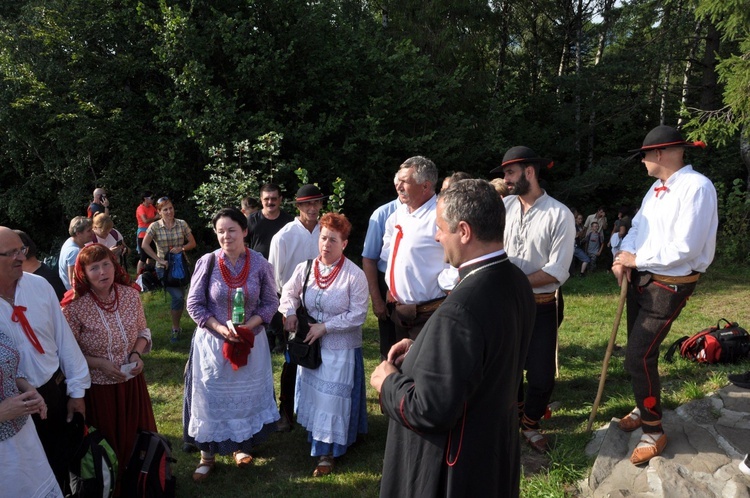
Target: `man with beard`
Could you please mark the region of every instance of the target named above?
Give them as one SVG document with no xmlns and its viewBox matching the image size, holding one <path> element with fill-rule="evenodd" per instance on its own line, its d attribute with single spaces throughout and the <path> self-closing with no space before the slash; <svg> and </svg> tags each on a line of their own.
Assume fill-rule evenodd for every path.
<svg viewBox="0 0 750 498">
<path fill-rule="evenodd" d="M 505 249 L 511 261 L 525 273 L 532 287 L 537 305 L 535 322 L 528 356 L 525 363 L 527 387 L 524 394 L 523 378 L 520 383 L 518 394 L 518 411 L 523 435 L 532 448 L 541 453 L 549 450 L 548 438 L 542 434 L 539 422 L 546 413 L 555 382 L 557 338 L 557 329 L 563 318 L 563 300 L 559 288 L 568 278 L 575 245 L 575 223 L 572 212 L 564 205 L 551 197 L 539 185 L 539 175 L 542 166 L 551 167 L 553 161 L 538 156 L 532 149 L 524 146 L 516 146 L 507 151 L 500 166 L 490 172 L 502 172 L 511 194 L 503 199 L 506 209 L 506 222 L 504 234 Z"/>
<path fill-rule="evenodd" d="M 269 256 L 269 261 L 274 268 L 274 274 L 278 292 L 292 276 L 296 267 L 300 263 L 309 259 L 315 259 L 319 254 L 318 243 L 320 232 L 318 220 L 324 201 L 328 196 L 323 195 L 317 186 L 310 184 L 301 187 L 296 194 L 295 202 L 300 215 L 286 225 L 272 238 Z M 283 431 L 291 430 L 294 411 L 294 398 L 297 367 L 296 363 L 291 363 L 287 354 L 280 378 L 280 412 L 281 418 L 278 424 L 278 430 Z"/>
<path fill-rule="evenodd" d="M 262 209 L 247 215 L 248 221 L 248 234 L 245 240 L 250 248 L 260 253 L 268 260 L 272 238 L 285 226 L 294 220 L 293 216 L 280 209 L 283 199 L 280 186 L 268 182 L 260 188 L 260 197 Z M 269 325 L 267 332 L 270 348 L 276 352 L 282 352 L 284 347 L 282 316 L 277 312 Z M 277 291 L 280 295 L 281 287 L 277 287 Z"/>
</svg>

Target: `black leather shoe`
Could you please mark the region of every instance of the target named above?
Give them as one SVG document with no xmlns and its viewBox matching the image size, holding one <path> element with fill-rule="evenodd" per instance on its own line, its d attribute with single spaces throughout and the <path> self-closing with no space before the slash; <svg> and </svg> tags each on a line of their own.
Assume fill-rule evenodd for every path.
<svg viewBox="0 0 750 498">
<path fill-rule="evenodd" d="M 190 443 L 185 442 L 182 447 L 182 451 L 185 453 L 194 453 L 199 451 L 199 449 L 194 445 Z"/>
</svg>

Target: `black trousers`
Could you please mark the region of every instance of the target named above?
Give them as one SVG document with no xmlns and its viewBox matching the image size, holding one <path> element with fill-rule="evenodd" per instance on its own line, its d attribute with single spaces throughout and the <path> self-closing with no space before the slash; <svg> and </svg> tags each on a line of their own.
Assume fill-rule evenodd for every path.
<svg viewBox="0 0 750 498">
<path fill-rule="evenodd" d="M 395 325 L 391 319 L 390 319 L 382 320 L 378 319 L 379 337 L 380 350 L 381 360 L 385 360 L 391 347 L 396 343 L 396 330 Z M 381 297 L 385 301 L 388 288 L 385 279 L 385 273 L 378 271 L 378 284 Z"/>
<path fill-rule="evenodd" d="M 644 432 L 661 432 L 660 422 L 662 417 L 662 410 L 660 396 L 660 379 L 658 371 L 659 348 L 695 288 L 696 283 L 669 285 L 653 281 L 647 273 L 633 272 L 627 295 L 627 305 L 628 341 L 626 351 L 625 367 L 630 376 L 637 407 L 640 409 Z"/>
<path fill-rule="evenodd" d="M 294 399 L 296 383 L 297 364 L 286 361 L 283 365 L 280 380 L 280 392 L 279 396 L 280 406 L 279 410 L 281 414 L 285 415 L 290 422 L 290 423 L 294 421 Z"/>
<path fill-rule="evenodd" d="M 66 490 L 69 479 L 69 462 L 73 448 L 71 448 L 71 429 L 66 421 L 68 397 L 66 393 L 66 383 L 62 377 L 62 373 L 58 370 L 47 383 L 37 389 L 47 405 L 47 419 L 41 419 L 37 413 L 32 416 L 37 432 L 52 470 L 62 490 Z"/>
<path fill-rule="evenodd" d="M 524 368 L 526 372 L 526 389 L 524 393 L 524 384 L 522 379 L 518 393 L 518 401 L 523 407 L 523 412 L 527 418 L 535 422 L 539 421 L 545 414 L 555 385 L 557 330 L 563 319 L 564 313 L 564 303 L 562 292 L 558 290 L 557 303 L 553 302 L 542 304 L 537 304 L 536 317 L 531 340 Z"/>
</svg>

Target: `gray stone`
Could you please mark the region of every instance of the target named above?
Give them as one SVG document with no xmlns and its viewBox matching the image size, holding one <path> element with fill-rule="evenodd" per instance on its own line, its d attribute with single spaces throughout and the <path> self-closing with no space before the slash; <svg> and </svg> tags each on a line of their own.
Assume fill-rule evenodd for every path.
<svg viewBox="0 0 750 498">
<path fill-rule="evenodd" d="M 728 386 L 706 398 L 689 402 L 673 411 L 664 410 L 663 425 L 668 438 L 668 443 L 663 455 L 642 466 L 636 467 L 629 463 L 630 454 L 637 444 L 642 432 L 638 430 L 629 434 L 621 432 L 612 421 L 608 427 L 599 430 L 587 447 L 587 451 L 598 453 L 589 478 L 579 484 L 581 495 L 588 497 L 653 497 L 750 498 L 750 478 L 739 471 L 738 465 L 745 453 L 750 453 L 750 390 Z"/>
</svg>

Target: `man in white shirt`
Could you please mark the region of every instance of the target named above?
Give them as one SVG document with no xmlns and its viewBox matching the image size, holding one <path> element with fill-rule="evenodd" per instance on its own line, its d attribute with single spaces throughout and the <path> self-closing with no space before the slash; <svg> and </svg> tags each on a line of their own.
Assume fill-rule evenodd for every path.
<svg viewBox="0 0 750 498">
<path fill-rule="evenodd" d="M 389 305 L 390 315 L 396 326 L 396 341 L 405 338 L 415 339 L 427 320 L 443 301 L 447 291 L 454 285 L 457 274 L 445 261 L 442 247 L 435 239 L 437 197 L 435 193 L 435 186 L 438 179 L 438 172 L 434 163 L 425 157 L 416 156 L 406 160 L 399 168 L 396 187 L 401 204 L 387 220 L 381 256 L 387 263 L 385 279 L 389 289 L 385 299 Z"/>
<path fill-rule="evenodd" d="M 59 302 L 53 288 L 44 278 L 21 271 L 26 251 L 19 236 L 7 227 L 0 227 L 0 304 L 0 326 L 13 341 L 20 354 L 19 369 L 43 397 L 47 406 L 47 417 L 44 421 L 36 413 L 32 417 L 49 462 L 62 489 L 68 479 L 68 448 L 65 442 L 68 423 L 72 420 L 74 411 L 85 415 L 84 395 L 90 384 L 89 370 L 85 359 L 60 308 Z"/>
<path fill-rule="evenodd" d="M 631 378 L 637 408 L 618 422 L 620 429 L 629 432 L 641 427 L 644 432 L 630 459 L 637 466 L 662 453 L 668 442 L 661 424 L 662 414 L 658 360 L 659 348 L 692 293 L 701 274 L 705 272 L 714 258 L 718 220 L 716 191 L 711 181 L 684 163 L 684 148 L 705 147 L 703 142 L 687 142 L 675 128 L 661 125 L 648 132 L 641 148 L 630 151 L 638 153 L 650 176 L 657 179 L 647 192 L 615 259 L 612 269 L 620 285 L 624 277 L 628 279 L 627 311 L 628 335 L 625 366 Z"/>
<path fill-rule="evenodd" d="M 291 277 L 298 264 L 309 259 L 315 259 L 318 255 L 318 242 L 320 231 L 318 221 L 323 202 L 328 196 L 323 195 L 317 186 L 309 184 L 301 187 L 294 198 L 299 214 L 294 220 L 286 225 L 272 237 L 269 255 L 269 262 L 273 265 L 277 290 L 281 290 L 283 286 Z M 281 418 L 278 424 L 278 429 L 282 431 L 291 430 L 294 411 L 294 398 L 297 364 L 289 362 L 288 354 L 287 359 L 283 366 L 280 381 L 280 412 Z"/>
<path fill-rule="evenodd" d="M 527 386 L 525 394 L 521 381 L 518 394 L 519 414 L 523 435 L 532 448 L 540 453 L 548 450 L 548 439 L 541 431 L 539 422 L 546 413 L 555 383 L 557 338 L 557 329 L 563 318 L 564 303 L 559 288 L 568 278 L 574 251 L 576 230 L 573 214 L 566 206 L 551 197 L 540 187 L 539 178 L 541 167 L 551 168 L 553 161 L 538 156 L 532 149 L 524 146 L 516 146 L 507 151 L 500 166 L 490 172 L 502 172 L 511 194 L 503 199 L 506 207 L 506 224 L 504 234 L 505 248 L 510 260 L 524 272 L 529 280 L 536 300 L 536 317 L 529 352 L 525 364 Z"/>
</svg>

